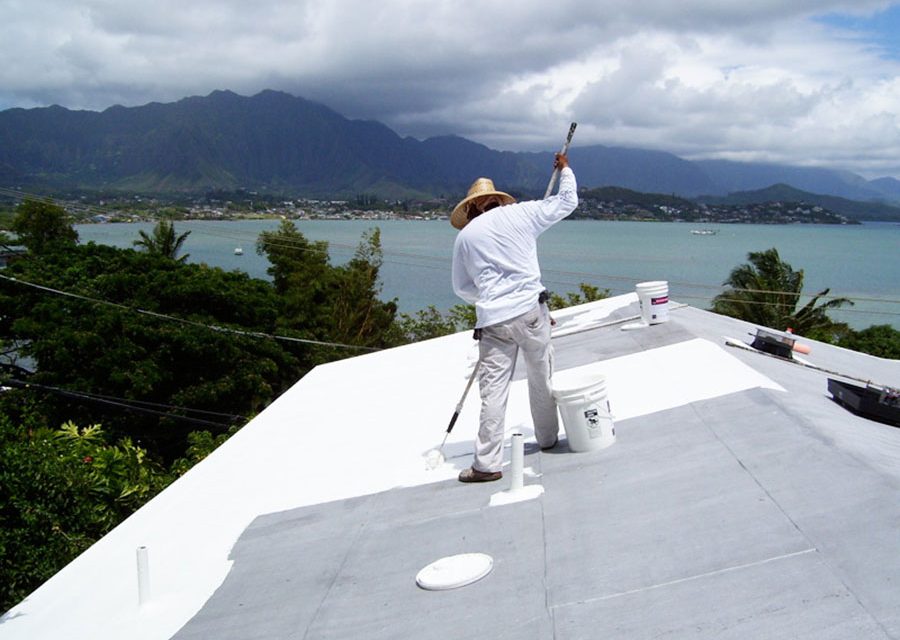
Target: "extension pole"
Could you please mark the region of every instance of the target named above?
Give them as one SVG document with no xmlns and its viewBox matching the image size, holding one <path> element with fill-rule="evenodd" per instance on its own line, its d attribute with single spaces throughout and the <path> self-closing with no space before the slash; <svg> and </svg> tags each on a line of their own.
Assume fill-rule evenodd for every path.
<svg viewBox="0 0 900 640">
<path fill-rule="evenodd" d="M 446 430 L 445 435 L 439 450 L 441 453 L 444 445 L 458 418 L 463 407 L 464 402 L 473 383 L 477 374 L 480 363 L 480 357 L 479 360 L 476 362 L 470 375 L 463 393 L 457 405 Z"/>
<path fill-rule="evenodd" d="M 578 123 L 572 122 L 565 142 L 560 152 L 561 156 L 566 154 L 574 133 Z M 559 170 L 555 167 L 544 195 L 544 199 L 547 199 L 551 194 L 559 174 Z"/>
</svg>

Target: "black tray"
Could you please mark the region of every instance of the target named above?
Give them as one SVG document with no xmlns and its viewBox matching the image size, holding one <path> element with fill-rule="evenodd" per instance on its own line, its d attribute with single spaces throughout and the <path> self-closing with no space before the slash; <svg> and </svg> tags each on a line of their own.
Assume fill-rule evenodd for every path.
<svg viewBox="0 0 900 640">
<path fill-rule="evenodd" d="M 857 386 L 844 382 L 828 378 L 828 390 L 832 395 L 835 401 L 856 413 L 864 417 L 896 426 L 900 426 L 900 405 L 894 403 L 881 401 L 882 393 L 875 389 Z"/>
</svg>

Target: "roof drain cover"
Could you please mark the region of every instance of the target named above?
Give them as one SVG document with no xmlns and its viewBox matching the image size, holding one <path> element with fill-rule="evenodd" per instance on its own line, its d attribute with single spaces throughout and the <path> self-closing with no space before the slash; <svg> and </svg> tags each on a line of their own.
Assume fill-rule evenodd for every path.
<svg viewBox="0 0 900 640">
<path fill-rule="evenodd" d="M 416 581 L 419 587 L 428 590 L 447 590 L 462 587 L 473 583 L 481 579 L 490 573 L 493 567 L 493 560 L 491 556 L 481 553 L 467 553 L 442 558 L 424 567 L 416 576 Z"/>
</svg>

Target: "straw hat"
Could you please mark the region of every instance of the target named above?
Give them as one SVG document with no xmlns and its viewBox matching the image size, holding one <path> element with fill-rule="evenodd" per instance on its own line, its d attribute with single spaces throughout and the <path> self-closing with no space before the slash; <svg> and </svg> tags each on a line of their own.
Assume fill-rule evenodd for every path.
<svg viewBox="0 0 900 640">
<path fill-rule="evenodd" d="M 515 198 L 507 193 L 496 190 L 491 179 L 482 177 L 476 180 L 469 189 L 466 197 L 456 205 L 452 212 L 450 220 L 451 225 L 457 229 L 462 229 L 468 222 L 468 205 L 477 200 L 490 196 L 499 196 L 502 205 L 507 205 L 516 202 Z"/>
</svg>

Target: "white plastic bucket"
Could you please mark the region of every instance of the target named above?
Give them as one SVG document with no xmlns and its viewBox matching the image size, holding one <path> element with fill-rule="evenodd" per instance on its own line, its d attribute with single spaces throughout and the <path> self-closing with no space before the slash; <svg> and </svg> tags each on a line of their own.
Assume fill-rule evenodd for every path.
<svg viewBox="0 0 900 640">
<path fill-rule="evenodd" d="M 649 324 L 656 324 L 668 321 L 668 285 L 667 281 L 650 281 L 636 284 L 636 291 L 639 299 L 641 311 L 641 316 L 644 323 Z"/>
<path fill-rule="evenodd" d="M 574 376 L 554 376 L 552 391 L 561 416 L 567 437 L 569 449 L 574 452 L 586 452 L 605 448 L 615 443 L 615 427 L 611 417 L 604 375 L 594 373 Z"/>
</svg>

